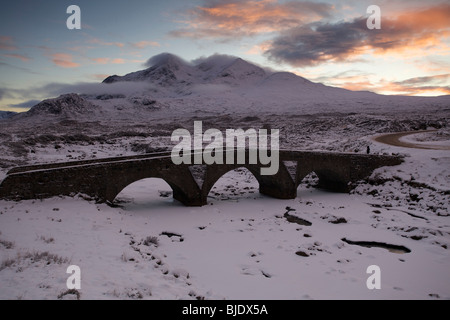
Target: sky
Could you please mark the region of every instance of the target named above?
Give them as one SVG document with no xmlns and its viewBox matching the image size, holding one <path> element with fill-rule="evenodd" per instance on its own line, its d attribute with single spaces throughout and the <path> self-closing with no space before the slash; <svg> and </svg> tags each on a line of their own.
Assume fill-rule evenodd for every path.
<svg viewBox="0 0 450 320">
<path fill-rule="evenodd" d="M 312 81 L 353 90 L 366 90 L 382 94 L 436 96 L 450 94 L 450 1 L 398 0 L 394 1 L 356 0 L 343 1 L 247 0 L 212 0 L 174 1 L 130 0 L 126 1 L 48 0 L 44 1 L 16 0 L 2 2 L 0 16 L 0 110 L 25 111 L 41 100 L 72 92 L 90 83 L 98 83 L 111 74 L 122 75 L 146 68 L 145 64 L 151 57 L 164 52 L 175 54 L 188 61 L 218 53 L 240 57 L 250 62 L 277 70 L 293 72 Z M 66 9 L 71 5 L 77 5 L 81 12 L 81 29 L 68 30 L 66 22 L 71 16 Z M 371 5 L 377 5 L 381 10 L 381 29 L 369 29 L 366 24 L 370 14 L 366 9 Z"/>
</svg>

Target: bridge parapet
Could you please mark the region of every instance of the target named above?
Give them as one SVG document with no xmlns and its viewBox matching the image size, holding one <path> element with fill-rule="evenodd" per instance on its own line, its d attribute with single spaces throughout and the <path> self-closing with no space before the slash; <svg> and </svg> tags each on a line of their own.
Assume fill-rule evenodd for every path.
<svg viewBox="0 0 450 320">
<path fill-rule="evenodd" d="M 252 164 L 194 164 L 183 164 L 175 165 L 168 152 L 127 157 L 120 157 L 21 167 L 10 170 L 0 186 L 0 198 L 10 200 L 42 199 L 57 196 L 72 196 L 79 193 L 88 195 L 100 202 L 112 202 L 125 187 L 138 180 L 155 177 L 165 180 L 173 190 L 174 198 L 189 206 L 201 206 L 207 204 L 207 197 L 214 184 L 227 172 L 242 167 L 247 168 L 259 182 L 259 191 L 266 195 L 282 199 L 291 199 L 296 197 L 298 186 L 307 174 L 315 172 L 319 178 L 319 186 L 326 189 L 348 193 L 353 183 L 368 176 L 377 168 L 385 166 L 394 166 L 403 162 L 402 158 L 397 156 L 373 155 L 345 153 L 279 150 L 279 171 L 274 175 L 261 175 L 260 169 L 265 166 L 260 163 Z M 246 160 L 250 150 L 246 150 Z"/>
</svg>

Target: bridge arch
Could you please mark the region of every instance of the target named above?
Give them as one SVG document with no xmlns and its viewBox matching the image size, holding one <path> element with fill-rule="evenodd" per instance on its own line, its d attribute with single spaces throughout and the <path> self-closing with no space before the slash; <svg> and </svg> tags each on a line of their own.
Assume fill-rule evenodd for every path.
<svg viewBox="0 0 450 320">
<path fill-rule="evenodd" d="M 248 170 L 256 179 L 261 186 L 261 176 L 259 172 L 259 167 L 255 165 L 244 165 L 211 165 L 206 168 L 205 179 L 202 188 L 202 195 L 206 198 L 216 183 L 226 174 L 235 170 L 243 168 Z"/>
<path fill-rule="evenodd" d="M 297 188 L 306 182 L 313 182 L 315 183 L 310 185 L 313 186 L 317 186 L 319 182 L 318 181 L 319 179 L 315 171 L 312 171 L 308 173 L 303 175 L 304 176 L 298 177 L 298 178 L 296 182 L 297 184 Z"/>
<path fill-rule="evenodd" d="M 218 184 L 223 179 L 229 174 L 233 172 L 239 171 L 243 171 L 244 172 L 241 177 L 239 177 L 238 181 L 240 181 L 245 178 L 244 177 L 245 175 L 251 179 L 258 182 L 258 189 L 260 184 L 258 172 L 254 172 L 257 170 L 251 170 L 244 165 L 242 165 L 242 166 L 234 168 L 232 168 L 225 172 L 221 172 L 216 175 L 214 175 L 214 181 L 210 181 L 207 187 L 204 187 L 202 192 L 206 198 L 207 197 L 210 196 L 214 189 Z M 240 182 L 236 187 L 242 190 L 243 186 Z M 219 190 L 223 191 L 222 189 Z M 257 188 L 256 191 L 258 190 Z"/>
<path fill-rule="evenodd" d="M 326 168 L 322 169 L 318 169 L 314 171 L 319 179 L 318 187 L 332 191 L 339 192 L 349 192 L 349 179 L 346 175 L 341 172 Z"/>
<path fill-rule="evenodd" d="M 144 178 L 130 184 L 120 191 L 114 199 L 114 204 L 119 204 L 124 203 L 132 205 L 141 205 L 145 204 L 146 207 L 151 206 L 160 206 L 168 203 L 168 200 L 173 200 L 173 189 L 163 178 Z"/>
<path fill-rule="evenodd" d="M 201 191 L 199 187 L 190 173 L 188 167 L 183 165 L 179 166 L 171 165 L 164 165 L 163 167 L 157 166 L 145 166 L 141 167 L 137 166 L 132 168 L 128 168 L 125 174 L 109 174 L 107 181 L 100 182 L 106 184 L 106 189 L 102 197 L 106 201 L 113 202 L 116 197 L 128 186 L 138 181 L 149 178 L 159 178 L 163 180 L 169 185 L 173 192 L 173 198 L 181 202 L 186 205 L 195 206 L 207 204 L 202 202 Z M 169 172 L 172 174 L 167 174 Z"/>
<path fill-rule="evenodd" d="M 177 192 L 178 194 L 183 193 L 185 193 L 182 187 L 178 187 L 177 184 L 166 177 L 162 177 L 155 175 L 151 175 L 153 176 L 148 176 L 141 178 L 134 179 L 130 179 L 125 182 L 119 184 L 115 186 L 114 191 L 111 192 L 107 200 L 108 201 L 112 203 L 122 192 L 130 186 L 136 183 L 137 182 L 150 179 L 159 179 L 165 182 L 171 189 L 174 196 Z"/>
<path fill-rule="evenodd" d="M 296 197 L 296 185 L 285 166 L 280 164 L 278 172 L 274 175 L 260 175 L 261 165 L 244 165 L 240 164 L 232 165 L 226 165 L 211 165 L 206 168 L 205 180 L 202 187 L 202 194 L 205 202 L 208 195 L 212 188 L 221 177 L 227 173 L 236 169 L 244 168 L 251 172 L 258 182 L 259 184 L 259 192 L 272 197 L 280 199 L 292 199 Z"/>
<path fill-rule="evenodd" d="M 325 166 L 322 167 L 313 167 L 305 168 L 297 174 L 296 183 L 297 187 L 304 181 L 306 177 L 312 174 L 316 175 L 318 179 L 317 187 L 328 190 L 338 192 L 349 192 L 349 184 L 348 186 L 349 179 L 348 174 L 342 170 L 334 170 Z"/>
</svg>

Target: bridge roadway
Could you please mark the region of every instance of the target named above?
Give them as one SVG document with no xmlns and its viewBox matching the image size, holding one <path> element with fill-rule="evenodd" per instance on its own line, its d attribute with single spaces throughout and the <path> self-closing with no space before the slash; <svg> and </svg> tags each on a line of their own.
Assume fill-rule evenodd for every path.
<svg viewBox="0 0 450 320">
<path fill-rule="evenodd" d="M 274 175 L 260 175 L 260 169 L 269 165 L 256 164 L 184 164 L 174 165 L 169 152 L 164 152 L 141 155 L 37 165 L 12 168 L 0 185 L 0 199 L 17 201 L 21 200 L 50 198 L 56 196 L 73 196 L 77 194 L 85 194 L 101 202 L 113 202 L 116 196 L 126 187 L 132 183 L 145 178 L 160 178 L 166 181 L 172 189 L 174 198 L 187 206 L 202 206 L 207 204 L 207 196 L 214 185 L 225 173 L 244 166 L 253 174 L 259 183 L 259 192 L 278 199 L 292 199 L 296 197 L 298 184 L 311 172 L 315 172 L 319 179 L 319 187 L 340 192 L 349 192 L 354 183 L 369 176 L 377 168 L 385 166 L 395 166 L 403 162 L 402 158 L 397 156 L 326 152 L 279 150 L 279 171 Z M 245 150 L 247 163 L 249 150 Z M 195 155 L 191 154 L 192 163 Z"/>
</svg>

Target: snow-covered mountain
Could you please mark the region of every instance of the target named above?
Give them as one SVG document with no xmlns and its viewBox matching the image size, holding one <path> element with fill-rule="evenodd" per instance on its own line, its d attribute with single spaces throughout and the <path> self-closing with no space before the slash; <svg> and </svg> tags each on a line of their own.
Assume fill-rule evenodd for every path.
<svg viewBox="0 0 450 320">
<path fill-rule="evenodd" d="M 197 84 L 222 83 L 238 86 L 248 83 L 254 84 L 263 80 L 267 75 L 263 69 L 247 62 L 239 58 L 227 56 L 215 55 L 205 59 L 200 59 L 193 63 L 189 63 L 174 55 L 168 53 L 164 53 L 150 59 L 149 62 L 152 66 L 145 70 L 135 72 L 122 76 L 111 76 L 105 79 L 102 83 L 111 83 L 129 81 L 145 81 L 165 87 L 165 86 L 182 85 L 188 86 Z"/>
<path fill-rule="evenodd" d="M 130 73 L 122 76 L 117 75 L 109 76 L 100 84 L 94 84 L 89 92 L 77 92 L 41 102 L 25 114 L 12 118 L 35 117 L 49 115 L 53 117 L 80 118 L 87 115 L 91 120 L 100 114 L 99 119 L 145 119 L 149 117 L 156 118 L 179 116 L 207 115 L 231 113 L 254 114 L 258 113 L 279 114 L 305 114 L 335 112 L 406 112 L 410 112 L 412 107 L 417 112 L 419 108 L 436 107 L 448 108 L 450 104 L 450 96 L 430 98 L 420 97 L 384 96 L 369 92 L 356 92 L 312 82 L 295 74 L 286 72 L 276 72 L 259 67 L 240 58 L 218 54 L 188 62 L 172 54 L 164 53 L 147 60 L 147 69 Z"/>
<path fill-rule="evenodd" d="M 148 81 L 161 86 L 168 86 L 180 81 L 187 81 L 195 70 L 186 63 L 176 56 L 169 54 L 162 54 L 150 59 L 154 64 L 150 68 L 140 71 L 130 73 L 124 76 L 119 76 L 115 75 L 107 78 L 102 83 L 110 83 L 130 81 L 138 82 L 139 81 Z"/>
<path fill-rule="evenodd" d="M 43 116 L 46 117 L 55 117 L 63 119 L 81 119 L 87 116 L 95 116 L 99 112 L 99 108 L 90 102 L 84 99 L 77 94 L 73 93 L 61 95 L 59 98 L 45 100 L 32 107 L 28 112 L 17 115 L 13 118 L 17 119 Z"/>
<path fill-rule="evenodd" d="M 0 120 L 5 119 L 7 119 L 11 117 L 16 114 L 15 112 L 7 111 L 0 111 Z"/>
</svg>

